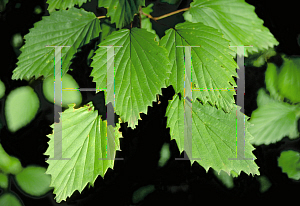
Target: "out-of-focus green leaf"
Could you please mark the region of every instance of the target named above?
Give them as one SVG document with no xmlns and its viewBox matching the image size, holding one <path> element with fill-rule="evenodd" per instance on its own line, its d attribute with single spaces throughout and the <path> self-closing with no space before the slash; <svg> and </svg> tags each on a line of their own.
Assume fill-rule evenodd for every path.
<svg viewBox="0 0 300 206">
<path fill-rule="evenodd" d="M 48 8 L 49 13 L 53 12 L 54 11 L 56 10 L 54 9 L 61 9 L 59 10 L 75 7 L 73 6 L 78 5 L 80 8 L 82 5 L 82 4 L 87 2 L 87 0 L 47 0 L 46 4 L 47 3 L 49 5 Z M 90 3 L 91 0 L 89 0 Z"/>
<path fill-rule="evenodd" d="M 0 100 L 5 94 L 5 85 L 0 79 Z"/>
<path fill-rule="evenodd" d="M 50 186 L 50 179 L 51 179 L 50 175 L 45 174 L 46 170 L 45 168 L 36 166 L 29 166 L 25 168 L 24 167 L 23 171 L 16 175 L 15 178 L 17 183 L 24 192 L 30 195 L 35 196 L 41 196 L 45 194 L 52 189 Z"/>
<path fill-rule="evenodd" d="M 7 189 L 8 188 L 8 184 L 9 182 L 7 174 L 1 173 L 1 169 L 0 172 L 0 189 L 3 188 L 3 189 Z M 0 157 L 1 159 L 1 154 Z"/>
<path fill-rule="evenodd" d="M 281 152 L 280 156 L 278 159 L 278 166 L 281 167 L 282 171 L 283 172 L 287 174 L 289 178 L 293 179 L 298 180 L 300 179 L 300 153 L 292 150 L 289 150 Z"/>
<path fill-rule="evenodd" d="M 287 57 L 283 56 L 284 61 L 281 67 L 281 71 L 280 71 L 278 79 L 278 83 L 279 93 L 283 96 L 289 99 L 292 103 L 296 103 L 300 102 L 300 58 L 298 57 Z"/>
<path fill-rule="evenodd" d="M 247 160 L 239 161 L 229 160 L 229 158 L 236 158 L 237 156 L 236 137 L 236 118 L 244 118 L 244 114 L 240 112 L 240 107 L 236 105 L 229 113 L 225 113 L 225 112 L 209 105 L 203 105 L 197 101 L 192 103 L 192 108 L 188 105 L 192 112 L 192 128 L 186 128 L 188 129 L 192 129 L 192 136 L 190 139 L 191 148 L 185 146 L 184 137 L 184 132 L 185 128 L 184 123 L 184 102 L 183 98 L 179 99 L 178 95 L 175 95 L 169 102 L 166 113 L 167 118 L 167 125 L 170 129 L 171 139 L 175 139 L 181 153 L 184 149 L 189 158 L 201 158 L 201 160 L 197 160 L 191 159 L 191 165 L 196 160 L 207 172 L 210 167 L 215 170 L 219 174 L 221 170 L 225 171 L 228 175 L 233 171 L 239 175 L 241 171 L 242 171 L 249 175 L 250 173 L 259 175 L 258 167 L 254 161 L 256 158 L 252 152 L 255 148 L 248 142 L 254 137 L 248 132 L 249 123 L 245 121 L 245 131 L 244 154 L 246 158 L 253 158 L 253 160 Z M 237 158 L 243 158 L 245 157 L 239 156 Z M 245 117 L 246 121 L 249 117 Z"/>
<path fill-rule="evenodd" d="M 0 205 L 3 206 L 23 206 L 23 203 L 22 202 L 17 195 L 10 192 L 11 193 L 5 193 L 1 195 L 0 196 Z"/>
<path fill-rule="evenodd" d="M 15 89 L 8 94 L 5 104 L 5 115 L 8 128 L 11 132 L 15 132 L 21 128 L 25 126 L 33 120 L 36 115 L 38 110 L 40 106 L 39 98 L 38 97 L 34 90 L 29 86 L 23 86 Z"/>
<path fill-rule="evenodd" d="M 253 127 L 249 128 L 249 132 L 255 137 L 250 141 L 252 144 L 259 145 L 263 144 L 267 145 L 279 141 L 286 136 L 289 136 L 290 139 L 296 139 L 299 135 L 297 128 L 297 121 L 300 117 L 300 107 L 283 102 L 268 100 L 269 99 L 263 100 L 263 98 L 271 98 L 267 95 L 261 95 L 259 98 L 259 102 L 270 102 L 268 103 L 260 103 L 260 106 L 256 110 L 252 112 L 250 123 L 255 125 Z"/>
</svg>

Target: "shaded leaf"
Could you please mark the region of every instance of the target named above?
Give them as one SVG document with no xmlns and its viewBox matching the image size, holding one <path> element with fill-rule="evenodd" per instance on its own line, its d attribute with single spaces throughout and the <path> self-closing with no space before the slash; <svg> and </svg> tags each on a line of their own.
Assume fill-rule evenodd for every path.
<svg viewBox="0 0 300 206">
<path fill-rule="evenodd" d="M 116 135 L 116 141 L 111 143 L 109 148 L 107 145 L 107 121 L 102 121 L 101 116 L 98 116 L 98 112 L 94 110 L 93 102 L 88 102 L 89 106 L 85 105 L 78 109 L 74 109 L 74 104 L 69 104 L 69 108 L 62 112 L 59 120 L 62 121 L 62 158 L 72 158 L 69 160 L 46 160 L 49 165 L 46 174 L 51 174 L 51 182 L 50 186 L 54 188 L 55 199 L 59 203 L 72 195 L 75 190 L 79 190 L 80 194 L 88 183 L 93 185 L 96 179 L 100 175 L 103 177 L 109 167 L 112 168 L 114 163 L 113 159 L 99 160 L 99 158 L 108 158 L 107 154 L 109 153 L 111 158 L 115 158 L 115 153 L 118 146 L 113 151 L 112 147 L 115 142 L 119 145 L 118 140 L 119 136 Z M 54 135 L 53 133 L 47 136 L 51 139 L 48 141 L 49 146 L 45 154 L 53 158 L 54 152 Z M 54 123 L 50 126 L 54 129 Z M 112 132 L 110 128 L 108 132 Z M 91 110 L 88 109 L 92 106 Z M 109 128 L 112 127 L 110 124 Z M 118 128 L 118 123 L 116 127 Z"/>
<path fill-rule="evenodd" d="M 98 0 L 98 7 L 102 7 L 107 8 L 107 16 L 111 17 L 111 21 L 112 23 L 116 23 L 116 28 L 121 28 L 127 25 L 131 22 L 132 22 L 135 14 L 138 13 L 140 5 L 141 6 L 145 6 L 145 0 L 109 0 L 111 1 L 105 0 Z"/>
</svg>

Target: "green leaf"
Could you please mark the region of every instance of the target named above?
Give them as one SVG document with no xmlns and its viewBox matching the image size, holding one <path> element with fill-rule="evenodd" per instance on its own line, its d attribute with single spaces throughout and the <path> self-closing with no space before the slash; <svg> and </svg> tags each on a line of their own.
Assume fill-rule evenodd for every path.
<svg viewBox="0 0 300 206">
<path fill-rule="evenodd" d="M 201 45 L 201 47 L 191 47 L 192 65 L 192 81 L 193 89 L 199 89 L 192 91 L 193 99 L 199 98 L 204 104 L 209 102 L 213 105 L 217 105 L 218 108 L 222 107 L 225 111 L 229 111 L 233 107 L 235 91 L 234 88 L 236 84 L 232 76 L 237 76 L 236 71 L 237 65 L 230 53 L 232 53 L 228 46 L 229 42 L 223 38 L 221 33 L 219 33 L 216 29 L 206 26 L 201 23 L 186 23 L 177 24 L 175 28 L 167 30 L 165 36 L 160 40 L 159 44 L 165 47 L 169 53 L 169 58 L 172 64 L 172 71 L 167 85 L 171 85 L 174 87 L 175 93 L 181 93 L 182 97 L 184 94 L 184 71 L 185 67 L 184 62 L 184 57 L 185 51 L 183 47 L 175 47 L 178 46 L 194 46 Z M 227 90 L 227 88 L 231 88 L 232 90 Z"/>
<path fill-rule="evenodd" d="M 170 151 L 169 145 L 168 143 L 164 143 L 161 149 L 160 154 L 160 158 L 158 162 L 158 166 L 161 167 L 162 167 L 166 164 L 170 157 L 171 156 Z"/>
<path fill-rule="evenodd" d="M 87 0 L 70 0 L 66 1 L 58 0 L 47 0 L 46 4 L 47 3 L 49 5 L 48 8 L 49 13 L 53 12 L 54 11 L 56 10 L 54 9 L 60 9 L 60 10 L 74 7 L 74 5 L 78 5 L 80 8 L 82 5 L 82 4 L 87 2 Z M 91 0 L 89 0 L 90 3 Z"/>
<path fill-rule="evenodd" d="M 261 176 L 257 177 L 257 178 L 260 183 L 260 192 L 263 193 L 267 191 L 271 186 L 272 184 L 266 176 Z"/>
<path fill-rule="evenodd" d="M 74 191 L 77 190 L 81 193 L 82 191 L 88 183 L 93 184 L 98 176 L 99 174 L 103 177 L 109 167 L 113 168 L 114 161 L 109 159 L 107 160 L 99 160 L 99 158 L 107 158 L 107 151 L 110 151 L 111 157 L 115 157 L 116 149 L 120 148 L 117 145 L 114 151 L 112 148 L 107 148 L 107 121 L 102 121 L 96 110 L 95 112 L 92 102 L 88 102 L 89 106 L 85 105 L 77 110 L 73 108 L 75 104 L 69 104 L 69 108 L 60 114 L 60 121 L 62 121 L 62 142 L 59 143 L 62 145 L 62 158 L 71 158 L 71 160 L 46 160 L 49 165 L 46 174 L 51 174 L 51 182 L 50 186 L 55 188 L 54 189 L 55 198 L 58 203 L 71 196 Z M 53 158 L 54 152 L 54 133 L 47 135 L 50 139 L 48 148 L 44 155 L 50 155 L 49 158 Z M 115 142 L 119 145 L 118 140 L 119 136 L 115 135 Z M 110 124 L 108 132 L 112 132 L 112 127 Z M 117 122 L 115 130 L 119 128 L 119 124 Z M 54 129 L 54 123 L 50 126 Z M 114 142 L 112 142 L 111 147 L 113 146 Z M 117 134 L 118 130 L 114 132 Z M 90 111 L 87 110 L 91 107 Z"/>
<path fill-rule="evenodd" d="M 229 189 L 233 188 L 234 186 L 233 178 L 232 176 L 227 174 L 226 172 L 222 171 L 221 171 L 219 175 L 214 169 L 213 171 L 214 173 L 217 178 Z"/>
<path fill-rule="evenodd" d="M 254 161 L 255 160 L 228 160 L 228 158 L 236 158 L 237 154 L 236 141 L 236 119 L 238 114 L 242 119 L 244 114 L 240 112 L 240 108 L 238 105 L 229 112 L 231 113 L 226 113 L 222 110 L 217 109 L 208 105 L 203 105 L 197 101 L 192 103 L 192 108 L 188 106 L 192 111 L 192 127 L 191 150 L 183 146 L 188 144 L 184 142 L 184 102 L 183 97 L 180 101 L 178 95 L 174 95 L 173 100 L 169 100 L 169 104 L 166 111 L 167 121 L 167 125 L 170 129 L 171 138 L 176 140 L 180 153 L 184 150 L 188 154 L 189 158 L 201 158 L 201 160 L 196 160 L 207 172 L 210 167 L 215 170 L 219 174 L 221 170 L 225 171 L 228 175 L 233 171 L 239 175 L 242 170 L 249 175 L 250 173 L 259 175 L 258 167 Z M 249 123 L 245 122 L 245 158 L 251 158 L 256 159 L 252 152 L 255 148 L 248 142 L 254 137 L 248 132 Z M 195 160 L 191 159 L 191 165 Z M 246 121 L 249 117 L 245 116 Z"/>
<path fill-rule="evenodd" d="M 5 9 L 6 5 L 9 1 L 10 0 L 0 0 L 0 12 L 3 12 Z"/>
<path fill-rule="evenodd" d="M 102 7 L 107 8 L 107 16 L 111 17 L 111 21 L 112 23 L 116 23 L 116 28 L 122 28 L 132 22 L 135 14 L 138 13 L 140 5 L 141 6 L 145 6 L 145 0 L 109 0 L 111 1 L 105 0 L 98 0 L 98 7 Z"/>
<path fill-rule="evenodd" d="M 294 139 L 298 137 L 299 134 L 297 128 L 297 121 L 300 116 L 300 111 L 299 106 L 291 105 L 285 102 L 273 101 L 269 99 L 268 95 L 261 95 L 259 98 L 259 108 L 252 112 L 250 123 L 255 125 L 248 130 L 255 138 L 251 142 L 252 144 L 259 145 L 263 144 L 268 145 L 275 142 L 279 141 L 286 136 L 289 136 L 290 139 Z"/>
<path fill-rule="evenodd" d="M 24 192 L 30 195 L 35 196 L 41 196 L 45 194 L 52 189 L 50 186 L 50 179 L 51 179 L 50 175 L 45 174 L 46 170 L 45 168 L 36 166 L 29 166 L 25 168 L 24 168 L 22 172 L 21 172 L 15 176 L 16 180 L 17 183 Z"/>
<path fill-rule="evenodd" d="M 224 38 L 230 40 L 230 46 L 247 45 L 251 45 L 254 47 L 245 47 L 245 57 L 247 57 L 249 53 L 254 53 L 260 50 L 265 50 L 269 47 L 273 47 L 279 43 L 270 32 L 269 29 L 263 26 L 263 20 L 259 19 L 254 11 L 255 7 L 247 3 L 243 0 L 216 0 L 212 1 L 194 0 L 190 5 L 190 9 L 184 13 L 185 20 L 190 21 L 195 23 L 200 22 L 217 29 L 224 34 Z M 236 51 L 236 48 L 233 50 Z"/>
<path fill-rule="evenodd" d="M 33 89 L 29 86 L 23 86 L 15 89 L 8 94 L 5 104 L 5 115 L 8 128 L 13 133 L 30 123 L 34 118 L 36 115 L 40 105 L 39 99 L 37 95 Z"/>
<path fill-rule="evenodd" d="M 70 91 L 66 90 L 62 91 L 62 107 L 68 108 L 68 104 L 74 103 L 78 106 L 75 107 L 77 107 L 81 104 L 82 100 L 82 96 L 80 91 L 76 90 L 77 91 L 72 91 Z M 54 76 L 52 75 L 48 77 L 43 81 L 43 93 L 46 99 L 51 102 L 54 103 Z M 75 89 L 79 88 L 79 86 L 72 76 L 70 74 L 66 73 L 62 78 L 62 88 L 66 88 L 70 89 L 74 88 Z M 55 104 L 60 106 L 61 102 L 56 101 Z"/>
<path fill-rule="evenodd" d="M 300 153 L 292 150 L 289 150 L 281 152 L 280 156 L 278 159 L 278 166 L 281 167 L 282 171 L 283 172 L 287 174 L 289 178 L 293 179 L 298 180 L 300 179 Z"/>
<path fill-rule="evenodd" d="M 67 73 L 72 59 L 78 48 L 89 43 L 91 39 L 98 37 L 101 30 L 99 21 L 92 12 L 87 12 L 83 9 L 71 8 L 72 9 L 54 12 L 49 16 L 44 16 L 42 20 L 34 24 L 34 28 L 30 29 L 30 32 L 25 37 L 25 45 L 20 49 L 23 53 L 18 57 L 17 68 L 13 71 L 12 80 L 23 79 L 28 80 L 35 75 L 36 79 L 41 76 L 47 77 L 54 73 L 54 53 L 55 47 L 46 47 L 47 45 L 54 46 L 72 46 L 70 47 L 63 47 L 61 50 L 62 59 L 55 58 L 55 64 L 61 64 L 62 60 L 62 76 Z"/>
<path fill-rule="evenodd" d="M 167 3 L 172 5 L 176 4 L 181 0 L 160 0 L 161 3 Z"/>
<path fill-rule="evenodd" d="M 273 99 L 267 94 L 265 89 L 264 88 L 260 88 L 258 91 L 257 100 L 257 104 L 258 108 L 262 107 L 264 105 L 271 104 L 269 103 L 275 102 L 277 101 Z"/>
<path fill-rule="evenodd" d="M 267 90 L 270 92 L 270 96 L 277 100 L 283 101 L 283 97 L 279 94 L 278 87 L 278 78 L 277 67 L 276 65 L 272 63 L 268 63 L 267 65 L 267 69 L 265 73 L 265 82 Z"/>
<path fill-rule="evenodd" d="M 104 41 L 113 31 L 116 31 L 116 29 L 112 23 L 111 25 L 107 19 L 106 18 L 102 24 L 101 22 L 101 26 L 102 32 L 100 34 L 100 42 Z"/>
<path fill-rule="evenodd" d="M 4 173 L 4 174 L 0 172 L 0 189 L 3 188 L 3 189 L 7 189 L 8 188 L 8 184 L 9 182 L 7 174 Z"/>
<path fill-rule="evenodd" d="M 0 196 L 0 205 L 7 206 L 22 206 L 23 204 L 22 202 L 16 194 L 9 192 L 11 193 L 5 193 L 1 195 Z"/>
<path fill-rule="evenodd" d="M 5 85 L 0 79 L 0 100 L 5 94 Z"/>
<path fill-rule="evenodd" d="M 148 31 L 156 35 L 155 37 L 155 41 L 159 42 L 159 37 L 156 33 L 156 31 L 152 29 L 152 24 L 149 18 L 144 15 L 142 15 L 141 24 L 141 28 L 145 28 Z M 142 8 L 143 13 L 148 14 L 148 15 L 153 11 L 152 8 L 154 4 L 152 3 L 147 6 L 148 7 Z"/>
<path fill-rule="evenodd" d="M 146 198 L 147 196 L 155 191 L 155 186 L 153 185 L 147 185 L 145 186 L 144 186 L 138 189 L 133 193 L 132 200 L 133 203 L 136 204 L 140 202 Z"/>
<path fill-rule="evenodd" d="M 279 93 L 290 100 L 292 103 L 296 103 L 300 102 L 300 58 L 291 57 L 287 57 L 283 56 L 284 63 L 281 67 L 281 70 L 278 77 L 278 81 Z"/>
<path fill-rule="evenodd" d="M 132 30 L 124 29 L 113 32 L 107 39 L 99 44 L 99 46 L 113 45 L 116 46 L 124 46 L 122 47 L 114 47 L 115 60 L 114 58 L 115 74 L 115 110 L 118 114 L 123 122 L 128 122 L 128 127 L 135 128 L 140 118 L 139 113 L 147 113 L 147 108 L 152 105 L 152 102 L 156 100 L 156 94 L 161 94 L 161 88 L 166 88 L 165 82 L 169 75 L 170 69 L 170 63 L 168 58 L 166 49 L 158 45 L 154 38 L 155 35 L 143 29 L 135 28 L 130 29 Z M 91 65 L 93 69 L 90 76 L 93 76 L 93 81 L 96 82 L 96 88 L 106 88 L 107 80 L 107 47 L 99 47 Z M 106 99 L 106 104 L 110 103 Z"/>
</svg>

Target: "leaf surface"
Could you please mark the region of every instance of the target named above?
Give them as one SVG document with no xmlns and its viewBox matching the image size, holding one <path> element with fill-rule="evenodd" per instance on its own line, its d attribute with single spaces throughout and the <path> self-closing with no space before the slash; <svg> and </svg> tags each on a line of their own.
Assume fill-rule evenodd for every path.
<svg viewBox="0 0 300 206">
<path fill-rule="evenodd" d="M 46 4 L 47 3 L 49 5 L 47 9 L 48 9 L 49 13 L 53 12 L 54 11 L 56 10 L 54 9 L 61 9 L 59 10 L 75 7 L 73 6 L 78 5 L 80 8 L 82 5 L 82 4 L 87 2 L 87 0 L 69 0 L 65 1 L 59 0 L 47 0 Z M 89 0 L 90 3 L 91 0 Z"/>
<path fill-rule="evenodd" d="M 156 94 L 161 94 L 161 88 L 166 88 L 165 81 L 169 77 L 170 67 L 170 63 L 168 58 L 166 49 L 158 45 L 158 42 L 154 41 L 155 35 L 145 30 L 145 29 L 134 28 L 130 30 L 124 29 L 113 32 L 109 37 L 99 44 L 99 46 L 104 46 L 111 45 L 124 47 L 114 47 L 115 86 L 115 108 L 123 123 L 124 122 L 128 122 L 128 126 L 134 129 L 138 122 L 140 112 L 147 114 L 147 107 L 152 105 L 152 102 L 156 100 Z M 100 47 L 96 51 L 91 65 L 93 69 L 90 76 L 92 76 L 97 88 L 106 88 L 107 84 L 107 47 Z M 109 103 L 106 97 L 106 104 Z"/>
<path fill-rule="evenodd" d="M 194 23 L 184 22 L 186 23 L 177 24 L 175 28 L 167 30 L 165 36 L 160 40 L 159 44 L 167 49 L 169 53 L 169 57 L 172 65 L 172 71 L 169 79 L 166 85 L 171 85 L 174 87 L 175 93 L 181 93 L 182 97 L 184 95 L 185 65 L 184 59 L 185 57 L 185 51 L 183 47 L 175 47 L 178 46 L 202 46 L 200 47 L 191 47 L 192 67 L 192 88 L 196 90 L 192 90 L 192 99 L 199 98 L 204 104 L 210 102 L 211 104 L 228 111 L 232 108 L 234 101 L 233 95 L 235 95 L 234 87 L 236 84 L 232 76 L 237 76 L 236 71 L 237 65 L 230 53 L 233 53 L 229 48 L 229 41 L 222 38 L 222 34 L 215 29 L 207 26 L 201 23 Z"/>
<path fill-rule="evenodd" d="M 230 40 L 230 46 L 247 45 L 251 45 L 254 47 L 245 47 L 245 57 L 247 57 L 249 53 L 255 53 L 261 50 L 265 50 L 269 47 L 274 47 L 274 45 L 278 45 L 279 43 L 270 32 L 269 29 L 263 26 L 263 21 L 258 17 L 254 11 L 255 7 L 247 3 L 243 0 L 216 0 L 212 1 L 194 0 L 190 5 L 191 9 L 184 13 L 185 20 L 190 21 L 195 23 L 200 22 L 217 29 L 224 34 L 224 38 Z M 232 50 L 236 51 L 236 48 Z"/>
<path fill-rule="evenodd" d="M 30 32 L 25 37 L 25 45 L 20 49 L 23 53 L 18 57 L 17 68 L 13 71 L 12 80 L 23 79 L 28 80 L 35 75 L 36 79 L 41 76 L 47 77 L 54 74 L 54 69 L 53 69 L 55 53 L 54 54 L 55 47 L 46 47 L 47 45 L 54 46 L 71 46 L 61 48 L 61 55 L 62 59 L 55 58 L 55 65 L 62 63 L 62 76 L 67 72 L 71 64 L 71 60 L 77 51 L 77 49 L 84 45 L 89 43 L 91 39 L 98 37 L 101 30 L 99 21 L 92 12 L 87 12 L 83 9 L 71 8 L 72 9 L 53 12 L 50 16 L 44 16 L 42 20 L 34 24 L 34 28 L 30 29 Z"/>
<path fill-rule="evenodd" d="M 30 195 L 35 196 L 41 196 L 47 193 L 48 191 L 52 189 L 50 186 L 50 175 L 45 174 L 46 170 L 46 169 L 42 167 L 33 166 L 29 166 L 25 168 L 20 173 L 15 176 L 17 183 L 24 192 Z"/>
<path fill-rule="evenodd" d="M 20 200 L 18 196 L 15 195 L 17 194 L 9 193 L 5 193 L 0 195 L 0 205 L 11 206 L 21 206 L 23 205 Z"/>
<path fill-rule="evenodd" d="M 254 161 L 255 160 L 229 160 L 228 158 L 237 158 L 236 137 L 236 113 L 243 119 L 239 105 L 229 113 L 226 113 L 222 110 L 217 109 L 208 105 L 203 105 L 197 101 L 192 103 L 192 113 L 192 128 L 186 128 L 188 129 L 192 129 L 192 137 L 188 137 L 188 141 L 184 142 L 184 100 L 179 99 L 178 95 L 174 95 L 173 100 L 169 100 L 169 104 L 167 108 L 166 115 L 168 117 L 166 126 L 170 128 L 171 139 L 175 139 L 177 143 L 180 152 L 185 151 L 191 160 L 191 165 L 195 161 L 197 161 L 207 172 L 210 167 L 216 171 L 219 174 L 221 170 L 225 171 L 228 175 L 235 172 L 239 175 L 242 170 L 247 174 L 255 174 L 259 175 L 258 167 Z M 245 130 L 245 152 L 244 154 L 245 158 L 251 158 L 256 159 L 252 152 L 255 148 L 248 142 L 254 137 L 248 132 L 249 123 L 246 121 Z M 201 160 L 193 160 L 192 158 L 201 158 Z M 190 149 L 188 144 L 192 145 Z M 250 117 L 246 116 L 246 120 Z"/>
<path fill-rule="evenodd" d="M 278 166 L 281 167 L 282 171 L 283 172 L 287 174 L 289 178 L 293 179 L 298 180 L 300 179 L 300 153 L 292 150 L 289 150 L 281 152 L 280 156 L 278 159 Z"/>
<path fill-rule="evenodd" d="M 21 128 L 25 126 L 33 120 L 36 115 L 38 110 L 40 106 L 39 98 L 38 97 L 34 90 L 29 86 L 23 86 L 15 89 L 9 93 L 7 98 L 5 102 L 5 116 L 7 123 L 8 128 L 11 132 L 15 132 Z"/>
<path fill-rule="evenodd" d="M 74 104 L 70 104 L 68 109 L 61 113 L 60 121 L 62 121 L 62 158 L 72 158 L 69 160 L 46 160 L 49 165 L 46 173 L 51 175 L 51 182 L 50 186 L 55 188 L 54 189 L 55 198 L 58 203 L 72 195 L 75 190 L 79 190 L 80 194 L 88 183 L 93 185 L 99 174 L 103 177 L 109 167 L 113 168 L 115 153 L 119 146 L 119 136 L 115 135 L 115 140 L 108 148 L 107 143 L 107 121 L 102 121 L 96 110 L 95 112 L 92 102 L 88 102 L 89 106 L 80 107 L 79 109 L 74 109 Z M 50 145 L 44 155 L 50 155 L 49 158 L 53 158 L 54 152 L 54 135 L 53 133 L 47 136 L 51 139 L 48 143 Z M 115 142 L 117 145 L 113 151 L 112 147 Z M 102 160 L 98 158 L 107 158 L 110 157 L 112 159 Z M 110 124 L 108 133 L 112 131 L 112 127 Z M 118 130 L 120 124 L 117 124 L 115 129 Z M 109 151 L 112 156 L 106 156 Z M 50 126 L 54 129 L 54 123 Z M 93 108 L 89 111 L 87 110 L 91 107 Z"/>
<path fill-rule="evenodd" d="M 145 6 L 145 0 L 98 0 L 98 7 L 102 7 L 107 8 L 107 16 L 111 16 L 111 21 L 112 23 L 116 23 L 116 28 L 121 28 L 127 25 L 131 22 L 132 22 L 135 14 L 138 13 L 140 5 L 141 6 Z"/>
<path fill-rule="evenodd" d="M 286 136 L 289 136 L 290 139 L 294 139 L 298 137 L 299 133 L 297 129 L 297 121 L 300 117 L 300 107 L 295 105 L 291 105 L 287 103 L 283 102 L 276 101 L 270 98 L 266 93 L 261 90 L 257 99 L 259 107 L 254 111 L 252 113 L 250 123 L 255 125 L 249 129 L 250 132 L 255 138 L 251 140 L 251 144 L 259 145 L 263 144 L 268 145 L 275 142 L 279 141 Z"/>
</svg>

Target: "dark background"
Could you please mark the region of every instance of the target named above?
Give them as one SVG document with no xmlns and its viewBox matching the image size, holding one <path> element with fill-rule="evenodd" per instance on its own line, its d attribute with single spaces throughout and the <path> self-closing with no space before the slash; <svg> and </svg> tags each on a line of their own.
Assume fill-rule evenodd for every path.
<svg viewBox="0 0 300 206">
<path fill-rule="evenodd" d="M 151 184 L 155 185 L 156 190 L 137 205 L 199 205 L 205 203 L 204 201 L 233 201 L 239 199 L 247 200 L 247 199 L 264 201 L 296 198 L 300 190 L 300 183 L 288 178 L 286 174 L 281 172 L 281 168 L 277 166 L 277 160 L 281 151 L 289 149 L 299 150 L 300 143 L 299 139 L 292 141 L 285 137 L 282 141 L 266 146 L 258 146 L 253 152 L 257 158 L 255 161 L 259 167 L 260 174 L 266 176 L 272 185 L 268 191 L 264 193 L 259 192 L 260 185 L 256 177 L 249 176 L 242 172 L 240 176 L 234 179 L 235 188 L 229 190 L 219 182 L 210 169 L 208 173 L 196 162 L 191 166 L 189 161 L 174 161 L 175 157 L 182 157 L 174 140 L 170 142 L 169 127 L 167 130 L 165 113 L 168 102 L 175 93 L 171 86 L 162 90 L 162 96 L 158 96 L 161 104 L 153 103 L 153 107 L 148 107 L 148 115 L 141 114 L 142 120 L 134 131 L 127 127 L 127 123 L 121 125 L 121 130 L 124 138 L 120 139 L 122 151 L 117 151 L 117 157 L 124 157 L 125 161 L 116 161 L 114 170 L 109 169 L 104 178 L 99 176 L 95 183 L 95 187 L 90 189 L 85 188 L 81 195 L 77 190 L 67 201 L 60 204 L 55 203 L 52 191 L 40 199 L 30 197 L 19 191 L 13 181 L 11 185 L 11 190 L 19 195 L 25 205 L 130 205 L 133 192 L 139 188 Z M 6 86 L 5 96 L 0 100 L 1 113 L 0 120 L 4 126 L 0 132 L 0 141 L 7 153 L 20 159 L 23 167 L 34 164 L 46 167 L 44 152 L 47 150 L 49 138 L 45 135 L 52 134 L 52 129 L 48 126 L 54 123 L 53 105 L 43 98 L 41 80 L 37 80 L 32 84 L 39 97 L 41 105 L 35 118 L 30 124 L 13 134 L 8 131 L 4 116 L 4 105 L 7 95 L 17 87 L 29 85 L 27 81 L 11 81 L 12 71 L 16 68 L 17 56 L 10 42 L 14 34 L 19 33 L 23 36 L 27 34 L 34 23 L 40 20 L 47 12 L 46 0 L 32 0 L 28 1 L 10 0 L 4 11 L 0 13 L 0 27 L 1 63 L 0 78 Z M 280 54 L 293 55 L 299 55 L 300 49 L 296 39 L 300 33 L 298 21 L 299 17 L 298 7 L 290 1 L 267 1 L 249 0 L 245 2 L 255 6 L 255 13 L 264 21 L 264 26 L 266 26 L 280 43 L 275 49 Z M 259 68 L 253 67 L 246 67 L 245 106 L 245 114 L 250 117 L 252 112 L 257 108 L 256 101 L 258 88 L 265 87 L 264 80 L 264 73 L 266 69 L 266 65 Z M 92 68 L 88 67 L 86 61 L 89 50 L 97 44 L 96 40 L 83 47 L 81 52 L 77 54 L 71 66 L 74 71 L 69 71 L 81 88 L 96 87 L 89 76 Z M 190 1 L 180 1 L 175 5 L 170 5 L 154 0 L 145 1 L 147 6 L 151 2 L 155 3 L 152 16 L 156 17 L 188 6 Z M 157 23 L 152 21 L 153 27 L 161 38 L 168 27 L 184 21 L 181 13 L 161 20 Z M 82 105 L 92 100 L 100 115 L 106 113 L 102 91 L 96 95 L 92 92 L 81 92 L 83 99 Z M 170 143 L 171 157 L 165 166 L 159 169 L 157 165 L 160 150 L 164 142 Z M 97 1 L 93 1 L 84 5 L 85 10 L 93 11 L 97 16 L 103 15 L 103 9 L 96 9 Z M 280 66 L 283 62 L 278 54 L 269 60 Z M 34 9 L 39 4 L 43 12 L 39 14 L 34 14 Z"/>
</svg>

